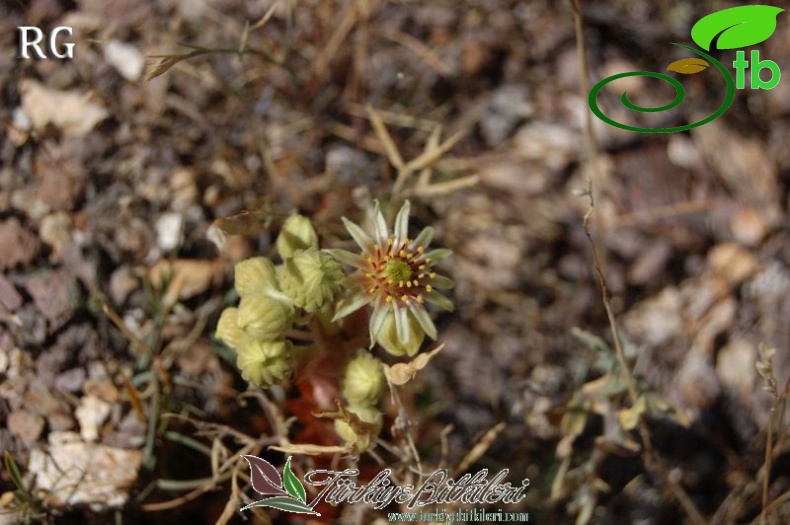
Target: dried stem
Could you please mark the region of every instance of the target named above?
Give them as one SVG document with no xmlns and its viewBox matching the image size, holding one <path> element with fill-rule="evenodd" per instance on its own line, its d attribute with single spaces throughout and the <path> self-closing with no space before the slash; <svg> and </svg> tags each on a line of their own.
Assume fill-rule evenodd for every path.
<svg viewBox="0 0 790 525">
<path fill-rule="evenodd" d="M 583 228 L 591 248 L 595 270 L 601 289 L 603 302 L 614 341 L 616 356 L 624 377 L 631 403 L 635 404 L 639 395 L 633 373 L 626 359 L 615 317 L 611 305 L 610 296 L 598 253 L 590 229 L 589 222 L 595 210 L 594 188 L 592 178 L 588 173 L 587 182 L 587 191 L 590 207 L 583 219 Z M 649 429 L 641 415 L 638 427 L 643 444 L 645 462 L 656 469 L 693 523 L 697 525 L 705 525 L 706 521 L 696 508 L 688 495 L 680 485 L 674 481 L 660 461 L 653 446 Z M 578 59 L 580 70 L 580 84 L 583 100 L 590 90 L 582 20 L 579 0 L 572 0 Z M 588 158 L 592 171 L 597 173 L 599 169 L 597 140 L 594 132 L 591 112 L 587 110 L 585 122 L 586 142 Z"/>
</svg>

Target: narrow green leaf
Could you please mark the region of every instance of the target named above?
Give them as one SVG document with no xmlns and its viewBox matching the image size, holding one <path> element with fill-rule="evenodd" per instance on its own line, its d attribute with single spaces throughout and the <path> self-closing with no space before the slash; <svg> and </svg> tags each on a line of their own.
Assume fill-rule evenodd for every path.
<svg viewBox="0 0 790 525">
<path fill-rule="evenodd" d="M 246 506 L 240 509 L 242 511 L 252 507 L 268 507 L 284 511 L 298 513 L 305 513 L 320 516 L 320 513 L 318 513 L 304 503 L 296 499 L 286 496 L 277 496 L 257 501 Z"/>
<path fill-rule="evenodd" d="M 306 502 L 306 491 L 302 484 L 292 471 L 290 466 L 291 462 L 291 457 L 289 457 L 286 462 L 284 469 L 283 480 L 285 489 L 287 490 L 290 495 L 304 503 Z"/>
<path fill-rule="evenodd" d="M 4 454 L 4 461 L 6 470 L 9 474 L 11 480 L 20 494 L 24 494 L 25 498 L 27 497 L 27 489 L 23 481 L 22 476 L 15 461 L 10 453 L 6 451 Z"/>
<path fill-rule="evenodd" d="M 722 10 L 710 14 L 702 18 L 692 27 L 691 36 L 694 42 L 708 52 L 717 36 L 716 49 L 733 49 L 746 47 L 758 44 L 768 39 L 774 32 L 776 28 L 776 16 L 785 9 L 765 5 L 745 5 Z"/>
</svg>

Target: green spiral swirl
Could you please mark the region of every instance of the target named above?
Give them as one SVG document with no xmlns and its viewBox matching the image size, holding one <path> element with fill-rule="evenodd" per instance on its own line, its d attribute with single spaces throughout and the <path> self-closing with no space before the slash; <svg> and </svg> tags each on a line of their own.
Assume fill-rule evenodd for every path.
<svg viewBox="0 0 790 525">
<path fill-rule="evenodd" d="M 625 130 L 648 133 L 665 133 L 683 131 L 701 126 L 723 115 L 732 103 L 735 95 L 735 84 L 731 74 L 720 62 L 702 51 L 680 44 L 674 43 L 672 44 L 686 49 L 709 60 L 724 75 L 727 85 L 727 92 L 724 100 L 716 112 L 702 120 L 682 126 L 659 128 L 644 128 L 620 123 L 606 116 L 597 105 L 597 96 L 601 89 L 608 83 L 621 78 L 636 76 L 646 76 L 660 79 L 669 82 L 675 89 L 676 95 L 673 101 L 663 106 L 652 108 L 644 108 L 630 102 L 627 97 L 627 92 L 623 92 L 621 99 L 623 105 L 632 110 L 642 112 L 659 112 L 672 109 L 680 104 L 684 100 L 685 90 L 679 81 L 665 74 L 643 71 L 622 73 L 605 78 L 596 84 L 589 93 L 588 102 L 592 111 L 598 118 L 611 125 Z"/>
</svg>

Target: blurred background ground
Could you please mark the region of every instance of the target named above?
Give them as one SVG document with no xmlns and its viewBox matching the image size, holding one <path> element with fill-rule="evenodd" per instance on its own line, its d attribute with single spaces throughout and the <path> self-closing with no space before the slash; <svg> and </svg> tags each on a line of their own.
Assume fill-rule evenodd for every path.
<svg viewBox="0 0 790 525">
<path fill-rule="evenodd" d="M 379 110 L 405 160 L 420 156 L 438 125 L 442 141 L 461 132 L 462 138 L 433 164 L 432 189 L 411 191 L 415 226 L 434 225 L 438 243 L 456 253 L 442 269 L 456 281 L 455 312 L 436 318 L 446 348 L 403 393 L 424 460 L 442 459 L 455 466 L 489 428 L 506 424 L 471 470 L 511 468 L 511 479 L 531 478 L 529 497 L 517 507 L 537 523 L 573 523 L 581 508 L 591 509 L 591 523 L 680 524 L 684 516 L 660 479 L 644 469 L 640 456 L 623 450 L 606 413 L 590 417 L 570 456 L 579 487 L 549 498 L 561 462 L 557 453 L 563 414 L 582 385 L 603 375 L 598 353 L 572 333 L 574 326 L 612 341 L 582 222 L 589 203 L 577 195 L 589 173 L 583 129 L 587 102 L 580 92 L 572 8 L 569 2 L 312 0 L 280 2 L 257 28 L 274 3 L 267 0 L 19 1 L 0 6 L 0 92 L 4 129 L 0 142 L 0 441 L 31 480 L 37 456 L 53 433 L 74 430 L 80 443 L 101 444 L 110 464 L 134 465 L 158 457 L 158 467 L 128 471 L 131 499 L 121 514 L 126 522 L 215 522 L 228 499 L 227 485 L 167 512 L 145 512 L 140 504 L 173 499 L 185 491 L 143 491 L 153 478 L 195 479 L 210 474 L 209 460 L 162 436 L 152 449 L 129 383 L 149 366 L 134 337 L 164 352 L 160 365 L 172 380 L 168 409 L 253 434 L 270 432 L 263 418 L 236 399 L 245 386 L 210 335 L 232 284 L 233 262 L 270 248 L 268 231 L 232 238 L 221 253 L 206 235 L 214 219 L 256 209 L 309 215 L 325 238 L 343 237 L 340 216 L 358 217 L 374 197 L 388 198 L 396 174 L 364 111 L 368 104 Z M 636 134 L 595 122 L 601 147 L 593 235 L 600 244 L 615 314 L 634 350 L 636 375 L 688 418 L 688 428 L 660 415 L 650 419 L 656 447 L 675 478 L 711 523 L 749 523 L 759 513 L 761 488 L 756 486 L 771 400 L 754 366 L 760 342 L 776 347 L 775 374 L 783 387 L 790 365 L 790 239 L 787 228 L 790 169 L 790 80 L 770 91 L 740 90 L 726 115 L 693 131 L 663 135 Z M 737 4 L 729 2 L 583 2 L 590 75 L 594 82 L 621 71 L 661 71 L 684 53 L 668 42 L 690 43 L 689 28 L 705 14 Z M 65 61 L 16 59 L 16 26 L 75 27 L 75 57 Z M 684 80 L 690 100 L 665 119 L 678 126 L 719 105 L 724 83 L 708 72 Z M 247 23 L 249 54 L 212 53 L 181 62 L 146 84 L 140 82 L 146 57 L 190 52 L 178 43 L 238 50 Z M 759 47 L 762 56 L 789 68 L 790 32 L 782 13 L 776 33 Z M 108 522 L 114 513 L 60 505 L 49 499 L 55 522 Z M 622 86 L 645 105 L 672 99 L 667 87 L 632 79 Z M 144 284 L 162 268 L 170 260 L 186 281 L 159 293 Z M 781 447 L 769 486 L 772 500 L 790 489 Z M 619 90 L 601 96 L 614 115 Z M 787 523 L 789 509 L 778 506 L 775 523 Z M 194 427 L 174 423 L 172 428 L 194 437 Z M 293 390 L 274 395 L 284 409 Z M 15 488 L 3 470 L 2 491 Z"/>
</svg>

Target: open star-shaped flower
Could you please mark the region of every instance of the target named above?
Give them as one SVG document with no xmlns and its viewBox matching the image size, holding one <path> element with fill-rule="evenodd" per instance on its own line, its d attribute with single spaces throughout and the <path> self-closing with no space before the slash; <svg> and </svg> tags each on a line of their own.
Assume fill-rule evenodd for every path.
<svg viewBox="0 0 790 525">
<path fill-rule="evenodd" d="M 350 220 L 342 218 L 345 227 L 361 249 L 360 255 L 339 249 L 330 251 L 340 261 L 357 269 L 348 279 L 348 291 L 338 305 L 334 320 L 338 320 L 367 305 L 372 305 L 373 311 L 370 320 L 370 339 L 372 348 L 389 315 L 394 318 L 397 337 L 403 348 L 413 348 L 416 341 L 415 330 L 423 332 L 433 339 L 437 337 L 436 328 L 425 308 L 426 302 L 448 311 L 453 309 L 452 302 L 437 291 L 451 289 L 454 283 L 448 278 L 437 274 L 434 270 L 434 265 L 449 256 L 452 251 L 445 249 L 426 250 L 434 234 L 433 228 L 426 226 L 414 240 L 408 238 L 408 227 L 410 207 L 409 201 L 405 201 L 395 220 L 394 231 L 390 232 L 377 201 L 374 213 L 374 231 L 372 236 Z"/>
</svg>

